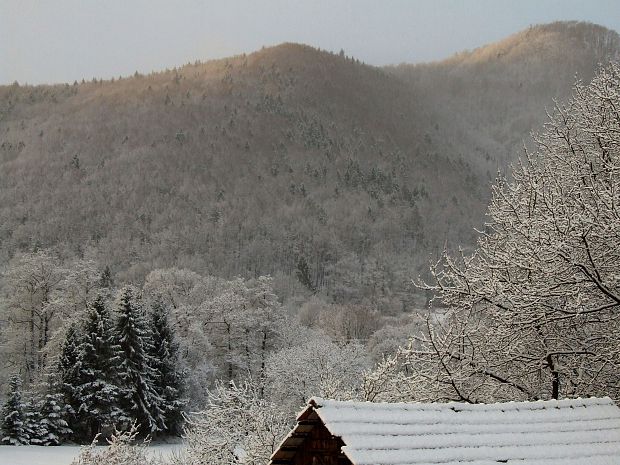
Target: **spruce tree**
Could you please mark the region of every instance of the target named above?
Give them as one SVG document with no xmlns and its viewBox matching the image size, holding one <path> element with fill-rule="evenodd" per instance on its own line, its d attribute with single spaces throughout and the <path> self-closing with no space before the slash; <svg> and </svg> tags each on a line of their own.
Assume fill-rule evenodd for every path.
<svg viewBox="0 0 620 465">
<path fill-rule="evenodd" d="M 40 423 L 41 419 L 39 413 L 36 409 L 36 405 L 37 403 L 35 398 L 31 397 L 28 401 L 24 402 L 23 417 L 23 424 L 24 436 L 28 438 L 28 443 L 32 445 L 43 445 L 43 437 L 45 437 L 47 433 L 46 427 Z"/>
<path fill-rule="evenodd" d="M 182 398 L 184 391 L 184 379 L 183 374 L 179 369 L 180 364 L 179 357 L 179 348 L 168 320 L 168 309 L 161 299 L 156 299 L 151 306 L 151 317 L 152 351 L 151 355 L 152 365 L 155 371 L 154 386 L 157 393 L 162 400 L 161 407 L 163 412 L 168 433 L 180 435 L 182 431 L 183 419 L 182 413 L 186 403 Z"/>
<path fill-rule="evenodd" d="M 78 388 L 81 384 L 82 364 L 80 354 L 80 348 L 83 338 L 82 333 L 77 323 L 72 323 L 68 328 L 61 349 L 58 359 L 56 376 L 58 377 L 56 390 L 60 393 L 67 414 L 66 416 L 69 427 L 74 431 L 74 437 L 79 438 L 85 435 L 81 427 L 77 413 L 80 409 L 81 401 Z"/>
<path fill-rule="evenodd" d="M 54 446 L 62 443 L 71 436 L 73 432 L 68 423 L 67 419 L 69 412 L 60 393 L 46 393 L 35 404 L 33 410 L 33 419 L 34 427 L 30 427 L 34 430 L 34 437 L 36 437 L 36 441 L 31 440 L 31 444 L 48 445 Z"/>
<path fill-rule="evenodd" d="M 3 407 L 0 419 L 2 436 L 1 443 L 9 445 L 29 444 L 30 439 L 26 429 L 26 405 L 22 402 L 21 395 L 21 379 L 16 374 L 10 378 L 8 398 Z"/>
<path fill-rule="evenodd" d="M 74 393 L 80 404 L 76 412 L 86 438 L 90 440 L 97 434 L 102 432 L 106 427 L 111 431 L 116 424 L 126 419 L 119 405 L 121 393 L 118 386 L 115 365 L 121 361 L 120 347 L 115 344 L 112 321 L 103 297 L 99 294 L 89 306 L 82 331 L 83 335 L 78 346 L 79 370 Z"/>
<path fill-rule="evenodd" d="M 132 419 L 136 420 L 142 433 L 156 433 L 166 429 L 164 413 L 161 407 L 162 399 L 154 388 L 154 381 L 156 374 L 150 354 L 153 350 L 150 332 L 138 295 L 132 287 L 125 287 L 120 291 L 118 301 L 116 331 L 117 340 L 121 350 L 121 357 L 118 366 L 118 376 L 123 386 L 123 391 L 121 395 L 121 404 L 125 411 Z"/>
</svg>

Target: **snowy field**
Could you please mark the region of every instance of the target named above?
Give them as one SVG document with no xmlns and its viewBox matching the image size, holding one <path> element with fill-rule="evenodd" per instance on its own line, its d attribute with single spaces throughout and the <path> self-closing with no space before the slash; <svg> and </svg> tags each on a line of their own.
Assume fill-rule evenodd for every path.
<svg viewBox="0 0 620 465">
<path fill-rule="evenodd" d="M 59 446 L 51 447 L 33 446 L 0 446 L 0 465 L 70 465 L 73 460 L 79 455 L 80 450 L 80 446 Z M 182 444 L 154 444 L 148 448 L 156 457 L 168 458 L 177 453 L 183 448 Z"/>
</svg>

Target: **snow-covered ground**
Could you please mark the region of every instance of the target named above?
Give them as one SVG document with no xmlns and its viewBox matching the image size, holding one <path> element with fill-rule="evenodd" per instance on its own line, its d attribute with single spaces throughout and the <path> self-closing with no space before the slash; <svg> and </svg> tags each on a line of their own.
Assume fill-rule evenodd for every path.
<svg viewBox="0 0 620 465">
<path fill-rule="evenodd" d="M 0 446 L 0 465 L 70 465 L 73 460 L 79 455 L 80 450 L 80 446 L 58 446 L 54 447 L 30 446 Z M 164 458 L 165 459 L 178 452 L 183 448 L 183 444 L 153 444 L 149 448 L 153 455 Z"/>
</svg>

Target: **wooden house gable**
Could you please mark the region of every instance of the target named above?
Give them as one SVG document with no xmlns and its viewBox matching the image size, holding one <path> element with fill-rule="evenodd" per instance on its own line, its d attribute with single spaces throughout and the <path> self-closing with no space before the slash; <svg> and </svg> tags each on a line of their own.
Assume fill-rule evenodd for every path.
<svg viewBox="0 0 620 465">
<path fill-rule="evenodd" d="M 297 417 L 297 424 L 294 429 L 281 444 L 276 452 L 272 455 L 270 464 L 275 465 L 352 465 L 341 449 L 344 443 L 340 437 L 332 435 L 315 410 L 314 405 L 310 405 Z"/>
</svg>

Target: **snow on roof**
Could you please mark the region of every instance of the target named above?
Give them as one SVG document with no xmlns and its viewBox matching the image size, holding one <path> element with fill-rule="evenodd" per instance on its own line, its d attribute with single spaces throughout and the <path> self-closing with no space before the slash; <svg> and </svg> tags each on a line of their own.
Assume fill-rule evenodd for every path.
<svg viewBox="0 0 620 465">
<path fill-rule="evenodd" d="M 315 411 L 332 435 L 340 437 L 344 443 L 342 450 L 354 465 L 406 465 L 410 464 L 475 465 L 495 465 L 502 463 L 525 465 L 620 465 L 620 409 L 608 398 L 598 398 L 488 404 L 440 403 L 381 403 L 338 401 L 313 398 L 298 420 Z"/>
</svg>

